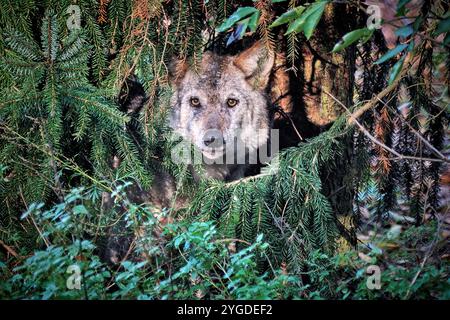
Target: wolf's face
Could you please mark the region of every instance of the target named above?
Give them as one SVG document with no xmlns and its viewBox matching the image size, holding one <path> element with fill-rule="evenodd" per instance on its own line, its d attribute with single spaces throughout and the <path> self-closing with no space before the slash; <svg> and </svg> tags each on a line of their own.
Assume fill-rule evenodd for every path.
<svg viewBox="0 0 450 320">
<path fill-rule="evenodd" d="M 269 123 L 266 97 L 264 93 L 273 64 L 273 56 L 267 53 L 259 43 L 236 56 L 220 56 L 210 53 L 204 54 L 198 71 L 188 69 L 185 64 L 178 63 L 173 71 L 179 75 L 173 82 L 175 90 L 172 101 L 171 127 L 185 139 L 194 144 L 207 158 L 214 159 L 222 156 L 229 145 L 233 143 L 244 143 L 246 150 L 253 151 L 268 141 Z"/>
</svg>

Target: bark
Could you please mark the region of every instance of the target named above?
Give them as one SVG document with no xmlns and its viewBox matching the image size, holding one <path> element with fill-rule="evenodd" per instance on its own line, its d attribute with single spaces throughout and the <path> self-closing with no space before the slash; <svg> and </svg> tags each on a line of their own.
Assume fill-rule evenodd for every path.
<svg viewBox="0 0 450 320">
<path fill-rule="evenodd" d="M 355 81 L 354 77 L 356 59 L 355 48 L 351 47 L 339 53 L 331 53 L 334 45 L 348 32 L 359 28 L 362 20 L 363 13 L 343 3 L 327 5 L 324 14 L 311 39 L 300 44 L 301 54 L 297 67 L 299 72 L 295 73 L 291 71 L 289 75 L 289 96 L 280 99 L 279 105 L 291 118 L 303 139 L 313 136 L 327 129 L 344 111 L 338 104 L 327 95 L 325 91 L 330 93 L 348 106 L 352 106 Z M 324 191 L 330 201 L 337 218 L 339 227 L 344 237 L 353 244 L 355 243 L 354 231 L 356 222 L 352 208 L 355 191 L 355 184 L 353 171 L 353 137 L 349 135 L 341 140 L 345 147 L 342 154 L 335 159 L 335 163 L 329 165 L 327 170 L 322 173 Z M 282 147 L 295 145 L 301 140 L 286 119 L 278 117 L 275 122 L 275 127 L 281 130 L 280 136 L 285 137 L 281 143 Z M 275 74 L 275 80 L 284 76 Z"/>
</svg>

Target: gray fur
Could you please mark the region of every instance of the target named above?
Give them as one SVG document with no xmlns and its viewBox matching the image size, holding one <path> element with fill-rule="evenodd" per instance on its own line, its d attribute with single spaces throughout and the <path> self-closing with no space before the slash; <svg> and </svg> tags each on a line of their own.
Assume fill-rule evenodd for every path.
<svg viewBox="0 0 450 320">
<path fill-rule="evenodd" d="M 211 130 L 218 132 L 226 145 L 237 139 L 245 143 L 249 153 L 253 153 L 260 147 L 267 142 L 269 133 L 269 120 L 265 88 L 275 59 L 258 43 L 237 56 L 219 56 L 212 53 L 204 53 L 199 70 L 191 70 L 177 62 L 173 65 L 179 70 L 172 73 L 179 76 L 172 80 L 175 90 L 171 100 L 171 113 L 170 124 L 174 131 L 193 144 L 209 159 L 216 159 L 224 156 L 222 149 L 218 147 L 213 154 L 211 148 L 204 144 L 205 134 Z M 245 170 L 242 165 L 204 164 L 206 176 L 222 180 L 234 180 L 242 177 Z M 227 104 L 227 99 L 233 99 L 238 101 L 237 105 L 231 108 Z M 199 100 L 200 106 L 195 107 L 191 103 L 192 97 Z"/>
</svg>

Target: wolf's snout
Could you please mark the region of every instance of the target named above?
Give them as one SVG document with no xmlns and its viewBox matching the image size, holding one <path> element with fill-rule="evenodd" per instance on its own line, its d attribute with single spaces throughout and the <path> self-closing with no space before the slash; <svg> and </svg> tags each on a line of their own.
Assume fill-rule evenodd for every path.
<svg viewBox="0 0 450 320">
<path fill-rule="evenodd" d="M 220 131 L 218 130 L 208 130 L 205 134 L 203 138 L 203 142 L 205 146 L 212 148 L 218 148 L 222 147 L 225 143 L 224 139 Z"/>
<path fill-rule="evenodd" d="M 209 146 L 216 141 L 216 138 L 214 136 L 210 135 L 211 136 L 206 136 L 204 139 L 204 144 L 207 146 Z"/>
</svg>

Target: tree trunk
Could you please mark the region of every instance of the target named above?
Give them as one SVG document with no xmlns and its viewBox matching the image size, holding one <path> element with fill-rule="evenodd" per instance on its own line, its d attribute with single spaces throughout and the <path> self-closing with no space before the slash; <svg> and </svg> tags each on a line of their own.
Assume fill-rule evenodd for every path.
<svg viewBox="0 0 450 320">
<path fill-rule="evenodd" d="M 335 119 L 344 112 L 341 106 L 330 97 L 328 93 L 332 95 L 347 106 L 351 106 L 353 101 L 356 52 L 354 46 L 338 53 L 330 53 L 337 42 L 348 32 L 358 28 L 359 19 L 347 17 L 361 17 L 362 13 L 343 3 L 327 5 L 322 18 L 311 39 L 307 41 L 303 38 L 300 43 L 301 51 L 301 57 L 295 66 L 299 72 L 289 71 L 289 96 L 279 99 L 279 105 L 290 117 L 298 130 L 293 130 L 292 125 L 288 125 L 285 119 L 279 117 L 275 122 L 275 127 L 281 130 L 281 137 L 288 136 L 292 139 L 282 141 L 282 146 L 296 145 L 300 140 L 308 138 L 328 129 Z M 355 192 L 354 187 L 355 183 L 352 172 L 354 155 L 353 150 L 353 135 L 348 135 L 341 140 L 345 147 L 341 155 L 335 159 L 335 164 L 326 167 L 335 169 L 328 169 L 322 173 L 323 192 L 328 196 L 337 218 L 339 228 L 343 236 L 353 244 L 355 243 L 354 231 L 356 222 L 352 208 L 353 200 Z M 283 77 L 276 73 L 274 77 Z M 301 139 L 296 132 L 300 133 Z"/>
</svg>

